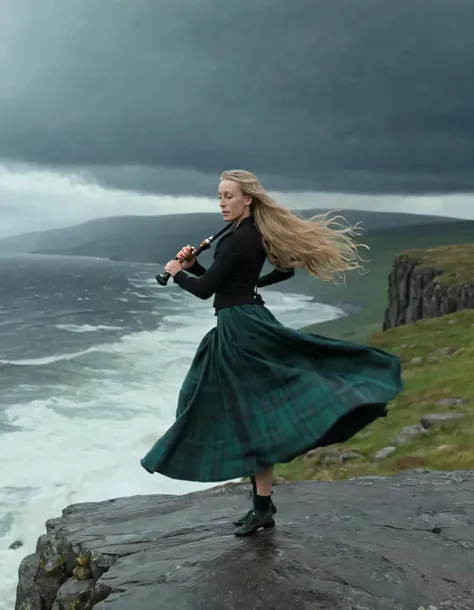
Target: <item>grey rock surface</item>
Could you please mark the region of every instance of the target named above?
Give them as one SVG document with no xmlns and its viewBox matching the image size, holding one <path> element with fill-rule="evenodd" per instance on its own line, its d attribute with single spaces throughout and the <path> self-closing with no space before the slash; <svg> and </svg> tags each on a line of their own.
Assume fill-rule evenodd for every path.
<svg viewBox="0 0 474 610">
<path fill-rule="evenodd" d="M 427 434 L 427 430 L 420 424 L 406 426 L 399 430 L 392 440 L 392 445 L 396 446 L 405 444 L 423 435 Z"/>
<path fill-rule="evenodd" d="M 447 423 L 458 421 L 466 416 L 462 413 L 450 412 L 452 413 L 434 413 L 423 415 L 420 420 L 422 426 L 426 429 L 438 426 Z"/>
<path fill-rule="evenodd" d="M 393 446 L 386 446 L 378 451 L 374 456 L 374 460 L 377 461 L 385 459 L 395 452 L 397 447 Z"/>
<path fill-rule="evenodd" d="M 248 486 L 227 487 L 181 496 L 149 496 L 122 498 L 105 502 L 74 505 L 64 510 L 61 518 L 47 522 L 47 533 L 39 539 L 37 553 L 24 559 L 21 565 L 16 610 L 63 610 L 67 608 L 106 610 L 294 610 L 414 610 L 432 607 L 442 610 L 474 610 L 474 471 L 447 473 L 406 473 L 391 477 L 369 477 L 337 482 L 311 482 L 278 486 L 273 497 L 278 507 L 276 529 L 239 540 L 233 534 L 232 518 L 249 507 Z"/>
<path fill-rule="evenodd" d="M 435 403 L 436 406 L 449 407 L 454 407 L 462 405 L 466 403 L 466 400 L 463 398 L 446 398 L 440 400 Z"/>
</svg>

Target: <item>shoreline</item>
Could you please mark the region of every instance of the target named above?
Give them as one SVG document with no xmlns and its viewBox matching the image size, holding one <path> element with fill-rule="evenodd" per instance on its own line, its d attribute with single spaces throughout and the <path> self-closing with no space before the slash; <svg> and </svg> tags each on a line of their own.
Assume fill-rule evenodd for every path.
<svg viewBox="0 0 474 610">
<path fill-rule="evenodd" d="M 312 303 L 328 306 L 342 311 L 345 315 L 344 317 L 359 314 L 367 307 L 367 304 L 357 301 L 333 299 L 323 295 L 319 294 L 315 290 L 303 285 L 297 285 L 292 289 L 291 281 L 284 285 L 277 285 L 257 290 L 264 295 L 265 292 L 272 293 L 278 293 L 286 295 L 297 295 L 311 298 Z M 311 324 L 319 324 L 325 322 L 315 322 Z"/>
<path fill-rule="evenodd" d="M 327 298 L 326 300 L 322 299 L 318 299 L 317 302 L 326 305 L 339 309 L 345 313 L 346 317 L 357 314 L 361 312 L 365 309 L 364 305 L 346 302 L 339 303 L 335 304 L 336 303 L 330 302 Z"/>
<path fill-rule="evenodd" d="M 313 324 L 315 319 L 321 324 L 330 319 L 336 320 L 354 310 L 353 306 L 346 303 L 344 307 L 328 302 L 324 302 L 313 292 L 301 290 L 298 285 L 292 286 L 289 281 L 285 291 L 279 290 L 280 286 L 276 286 L 276 290 L 268 290 L 266 295 L 269 307 L 272 308 L 272 301 L 284 303 L 284 308 L 289 310 L 293 309 L 295 313 L 291 322 L 295 329 L 304 324 Z M 6 546 L 1 550 L 5 552 L 4 561 L 6 566 L 9 562 L 15 563 L 26 552 L 33 551 L 29 534 L 24 532 L 20 526 L 2 533 L 3 540 Z M 215 487 L 235 487 L 246 483 L 234 480 L 217 483 L 207 483 L 206 488 L 211 489 Z M 30 259 L 41 258 L 45 259 L 62 258 L 56 255 L 35 255 L 27 254 L 20 257 Z M 172 488 L 169 492 L 179 498 L 193 492 L 188 490 Z M 116 490 L 109 490 L 102 500 L 107 501 L 117 496 Z M 322 318 L 319 306 L 323 309 L 326 305 L 330 308 L 335 308 L 340 311 L 328 311 Z M 163 489 L 160 482 L 155 482 L 155 490 L 159 490 L 161 494 L 166 494 L 167 490 Z M 38 524 L 37 537 L 41 535 L 46 517 Z M 53 509 L 48 518 L 59 518 L 60 510 Z M 207 314 L 214 321 L 209 301 L 206 306 Z M 294 297 L 283 299 L 280 295 L 285 292 L 294 294 Z M 70 260 L 78 262 L 83 257 L 66 257 Z M 64 506 L 61 506 L 61 510 L 71 503 L 64 500 Z M 337 315 L 339 318 L 328 318 L 327 315 Z M 84 257 L 83 260 L 96 260 L 91 257 Z M 128 261 L 120 261 L 120 264 L 128 265 Z M 17 507 L 15 507 L 15 521 L 17 518 Z M 268 293 L 280 293 L 275 300 L 275 295 Z M 104 258 L 98 264 L 107 263 Z M 74 498 L 74 502 L 82 503 Z M 8 571 L 8 581 L 10 577 L 10 571 Z M 150 265 L 144 265 L 150 270 Z M 155 349 L 160 350 L 159 345 Z"/>
<path fill-rule="evenodd" d="M 343 315 L 321 321 L 311 323 L 298 328 L 301 332 L 309 332 L 309 329 L 314 329 L 319 326 L 329 323 L 337 324 L 338 320 L 346 320 L 346 319 L 359 314 L 367 308 L 364 305 L 347 302 L 338 303 L 336 304 L 328 299 L 321 299 L 313 295 L 313 303 L 334 308 L 341 311 Z M 297 293 L 305 296 L 312 296 L 301 292 Z"/>
<path fill-rule="evenodd" d="M 322 325 L 330 323 L 335 324 L 339 321 L 346 320 L 363 312 L 365 308 L 365 306 L 353 304 L 346 302 L 335 305 L 335 304 L 315 299 L 315 302 L 319 303 L 322 305 L 329 306 L 342 311 L 344 315 L 331 319 L 318 322 L 314 322 L 299 328 L 300 331 L 306 333 L 317 334 L 316 329 Z"/>
</svg>

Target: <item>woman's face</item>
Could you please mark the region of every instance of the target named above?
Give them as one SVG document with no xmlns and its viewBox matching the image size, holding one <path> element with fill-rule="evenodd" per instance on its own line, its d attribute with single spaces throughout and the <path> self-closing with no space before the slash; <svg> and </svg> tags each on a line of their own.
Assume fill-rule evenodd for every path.
<svg viewBox="0 0 474 610">
<path fill-rule="evenodd" d="M 219 204 L 225 221 L 232 222 L 238 221 L 250 215 L 250 205 L 252 201 L 251 197 L 247 196 L 243 194 L 238 183 L 224 178 L 219 185 L 218 194 L 220 202 Z"/>
</svg>

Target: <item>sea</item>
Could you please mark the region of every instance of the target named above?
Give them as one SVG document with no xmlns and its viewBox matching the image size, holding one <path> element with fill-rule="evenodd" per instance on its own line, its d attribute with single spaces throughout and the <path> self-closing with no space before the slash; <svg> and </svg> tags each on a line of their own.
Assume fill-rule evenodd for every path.
<svg viewBox="0 0 474 610">
<path fill-rule="evenodd" d="M 45 520 L 61 515 L 62 509 L 71 504 L 137 494 L 165 493 L 182 494 L 215 485 L 171 480 L 159 475 L 150 475 L 140 465 L 139 460 L 174 420 L 178 391 L 201 339 L 216 323 L 211 301 L 199 300 L 170 283 L 165 287 L 159 286 L 154 277 L 161 269 L 156 265 L 112 261 L 96 258 L 34 255 L 0 256 L 0 610 L 13 610 L 19 563 L 23 557 L 34 552 L 37 538 L 45 532 Z M 341 310 L 316 302 L 312 296 L 267 289 L 260 291 L 267 305 L 284 324 L 295 328 L 345 315 Z M 23 544 L 15 550 L 9 548 L 16 540 Z"/>
</svg>

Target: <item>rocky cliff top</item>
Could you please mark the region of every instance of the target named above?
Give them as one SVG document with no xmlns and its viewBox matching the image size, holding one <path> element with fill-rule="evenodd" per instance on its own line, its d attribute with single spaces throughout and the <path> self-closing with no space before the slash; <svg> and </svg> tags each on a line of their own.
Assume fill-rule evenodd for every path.
<svg viewBox="0 0 474 610">
<path fill-rule="evenodd" d="M 416 265 L 419 269 L 428 268 L 438 270 L 436 281 L 445 285 L 461 284 L 467 282 L 474 282 L 474 243 L 467 243 L 436 247 L 437 248 L 414 249 L 408 250 L 402 253 L 401 257 L 407 257 L 416 261 Z"/>
<path fill-rule="evenodd" d="M 474 243 L 438 247 L 429 249 L 409 250 L 397 256 L 389 277 L 388 304 L 383 325 L 383 330 L 425 319 L 438 317 L 468 309 L 474 309 Z"/>
<path fill-rule="evenodd" d="M 474 604 L 474 471 L 452 473 L 407 473 L 391 478 L 374 477 L 337 482 L 314 482 L 277 486 L 274 497 L 278 507 L 276 530 L 245 539 L 234 538 L 231 519 L 249 506 L 248 489 L 240 486 L 200 492 L 179 497 L 167 496 L 134 497 L 72 506 L 64 510 L 62 517 L 47 522 L 47 533 L 39 540 L 37 553 L 21 562 L 16 610 L 106 610 L 230 610 L 234 609 L 289 610 L 329 609 L 334 610 L 473 610 Z"/>
</svg>

